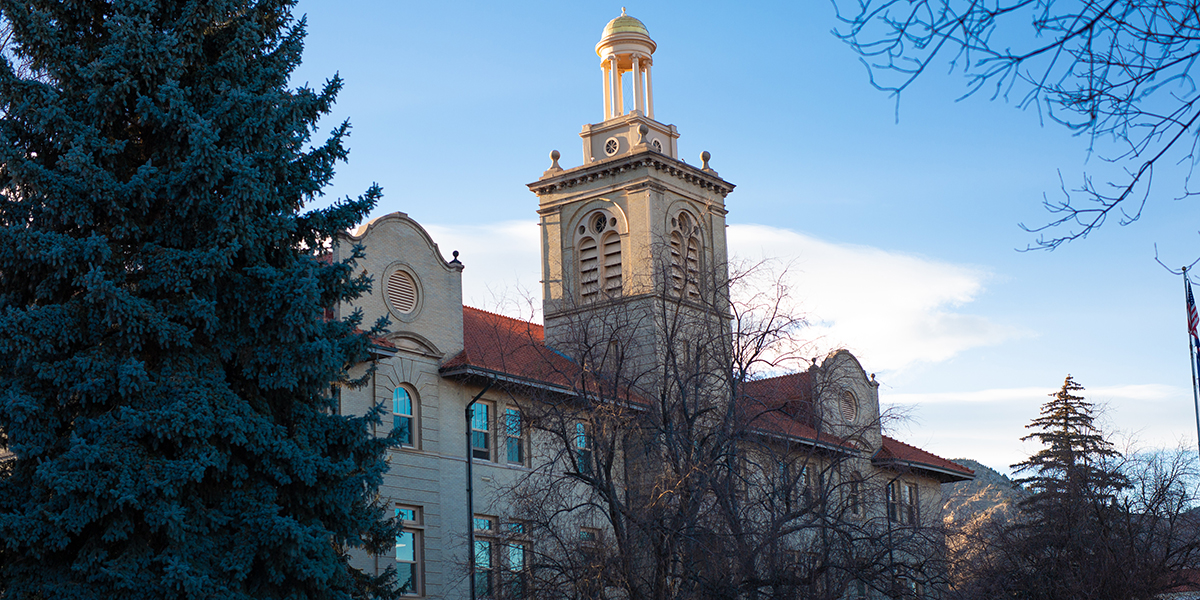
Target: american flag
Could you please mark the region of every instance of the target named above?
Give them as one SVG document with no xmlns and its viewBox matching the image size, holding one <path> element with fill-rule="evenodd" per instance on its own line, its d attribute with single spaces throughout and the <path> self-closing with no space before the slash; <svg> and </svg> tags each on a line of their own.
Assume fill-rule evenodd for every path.
<svg viewBox="0 0 1200 600">
<path fill-rule="evenodd" d="M 1198 326 L 1200 326 L 1200 315 L 1198 315 L 1197 309 L 1190 283 L 1190 280 L 1186 280 L 1187 296 L 1188 329 L 1195 347 L 1200 348 L 1200 336 L 1198 336 Z"/>
</svg>

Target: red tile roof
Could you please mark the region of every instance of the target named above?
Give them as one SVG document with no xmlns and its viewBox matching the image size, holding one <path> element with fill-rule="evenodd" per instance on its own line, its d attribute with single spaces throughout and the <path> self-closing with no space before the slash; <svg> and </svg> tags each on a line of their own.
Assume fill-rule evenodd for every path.
<svg viewBox="0 0 1200 600">
<path fill-rule="evenodd" d="M 574 390 L 583 371 L 576 363 L 545 345 L 542 325 L 463 306 L 463 351 L 446 361 L 439 370 L 446 376 L 489 375 L 568 393 Z M 807 371 L 745 383 L 739 400 L 752 427 L 767 433 L 778 434 L 824 445 L 844 447 L 846 440 L 815 430 L 813 421 L 811 373 Z M 972 470 L 884 435 L 883 446 L 872 459 L 882 464 L 927 470 L 941 476 L 955 479 L 973 477 Z"/>
<path fill-rule="evenodd" d="M 582 370 L 573 361 L 545 346 L 543 326 L 470 307 L 463 306 L 463 336 L 464 350 L 442 365 L 441 370 L 446 375 L 484 372 L 504 375 L 536 384 L 571 390 Z"/>
<path fill-rule="evenodd" d="M 967 478 L 974 478 L 974 471 L 968 468 L 887 436 L 883 436 L 883 445 L 872 460 L 877 463 L 904 466 L 952 476 L 956 475 Z"/>
</svg>

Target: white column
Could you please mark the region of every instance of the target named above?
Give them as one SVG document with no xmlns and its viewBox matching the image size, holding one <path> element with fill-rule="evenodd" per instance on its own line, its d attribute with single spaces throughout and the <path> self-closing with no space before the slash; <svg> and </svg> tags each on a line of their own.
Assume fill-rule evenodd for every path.
<svg viewBox="0 0 1200 600">
<path fill-rule="evenodd" d="M 654 114 L 652 88 L 651 69 L 652 63 L 647 63 L 645 67 L 646 105 L 646 116 L 652 119 L 654 118 Z"/>
<path fill-rule="evenodd" d="M 615 107 L 616 117 L 625 114 L 624 103 L 623 78 L 618 66 L 616 69 L 616 91 L 615 98 L 616 102 Z M 618 65 L 618 62 L 614 60 L 614 65 Z"/>
<path fill-rule="evenodd" d="M 643 100 L 642 70 L 641 72 L 639 57 L 636 55 L 632 55 L 632 70 L 631 74 L 634 88 L 633 93 L 633 110 L 640 111 L 644 115 L 645 111 Z"/>
<path fill-rule="evenodd" d="M 611 77 L 609 71 L 608 60 L 602 62 L 603 85 L 604 95 L 604 115 L 603 120 L 607 120 L 611 115 L 611 102 L 612 96 L 610 87 L 611 85 Z"/>
<path fill-rule="evenodd" d="M 621 91 L 620 84 L 620 77 L 618 65 L 618 58 L 612 54 L 609 59 L 610 89 L 610 112 L 608 118 L 612 118 L 620 115 L 620 95 Z"/>
</svg>

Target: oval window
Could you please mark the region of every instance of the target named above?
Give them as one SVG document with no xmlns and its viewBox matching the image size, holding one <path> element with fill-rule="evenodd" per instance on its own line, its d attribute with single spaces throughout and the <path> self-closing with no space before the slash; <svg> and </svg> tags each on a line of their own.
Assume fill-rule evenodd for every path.
<svg viewBox="0 0 1200 600">
<path fill-rule="evenodd" d="M 411 275 L 403 271 L 398 270 L 388 278 L 386 288 L 387 298 L 393 309 L 402 314 L 410 314 L 417 308 L 417 289 L 416 284 Z"/>
</svg>

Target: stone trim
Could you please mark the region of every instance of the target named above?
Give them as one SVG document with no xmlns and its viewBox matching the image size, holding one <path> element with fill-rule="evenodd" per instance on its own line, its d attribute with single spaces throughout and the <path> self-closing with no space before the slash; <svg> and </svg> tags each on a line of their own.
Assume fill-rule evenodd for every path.
<svg viewBox="0 0 1200 600">
<path fill-rule="evenodd" d="M 642 151 L 630 156 L 625 156 L 595 164 L 583 166 L 548 177 L 527 185 L 536 194 L 540 196 L 642 168 L 652 169 L 703 189 L 716 192 L 725 198 L 736 186 L 702 170 L 651 151 Z"/>
</svg>

